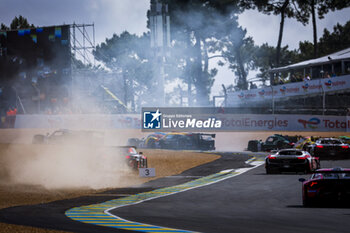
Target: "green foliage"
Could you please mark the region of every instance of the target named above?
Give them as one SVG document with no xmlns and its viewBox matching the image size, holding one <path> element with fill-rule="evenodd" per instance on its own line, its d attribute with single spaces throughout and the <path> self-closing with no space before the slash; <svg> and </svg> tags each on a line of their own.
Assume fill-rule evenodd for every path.
<svg viewBox="0 0 350 233">
<path fill-rule="evenodd" d="M 12 21 L 10 25 L 10 29 L 16 30 L 15 29 L 31 28 L 35 27 L 33 24 L 29 24 L 27 19 L 20 15 L 19 17 L 15 17 Z"/>
<path fill-rule="evenodd" d="M 268 71 L 269 69 L 277 67 L 275 58 L 277 51 L 276 47 L 270 46 L 266 43 L 256 48 L 256 51 L 254 59 L 254 63 L 255 67 L 257 67 L 260 72 L 257 76 L 262 80 L 260 81 L 265 81 L 269 79 Z M 296 50 L 288 50 L 288 46 L 286 46 L 281 48 L 281 53 L 280 66 L 286 66 L 294 63 L 298 61 L 298 51 Z"/>
<path fill-rule="evenodd" d="M 11 20 L 10 27 L 6 26 L 5 24 L 1 23 L 0 30 L 13 30 L 29 28 L 33 28 L 36 27 L 32 24 L 29 24 L 27 19 L 24 17 L 20 15 L 18 17 L 16 16 L 12 21 Z"/>
<path fill-rule="evenodd" d="M 319 57 L 323 56 L 345 49 L 350 47 L 350 20 L 344 25 L 336 24 L 333 28 L 333 33 L 324 28 L 324 32 L 322 36 L 319 40 L 318 46 L 319 50 Z M 311 59 L 313 58 L 313 53 L 314 45 L 310 41 L 299 42 L 299 53 L 296 60 L 301 61 Z"/>
<path fill-rule="evenodd" d="M 5 25 L 6 24 L 1 23 L 0 30 L 10 30 L 10 28 Z"/>
<path fill-rule="evenodd" d="M 330 32 L 326 29 L 324 29 L 324 33 L 322 37 L 320 38 L 319 43 L 319 48 L 320 54 L 321 56 L 325 55 L 350 47 L 350 21 L 349 21 L 344 25 L 343 26 L 338 23 L 333 27 L 333 31 L 332 33 Z"/>
<path fill-rule="evenodd" d="M 125 31 L 119 35 L 114 34 L 111 39 L 106 39 L 106 41 L 97 46 L 93 53 L 96 59 L 101 62 L 112 71 L 118 73 L 123 76 L 128 87 L 127 93 L 128 93 L 127 99 L 133 103 L 133 105 L 137 98 L 140 104 L 145 104 L 147 99 L 149 103 L 156 100 L 156 96 L 152 95 L 152 94 L 157 86 L 157 81 L 153 80 L 152 69 L 152 59 L 150 47 L 150 41 L 149 34 L 143 34 L 142 36 L 138 36 Z"/>
<path fill-rule="evenodd" d="M 234 12 L 239 12 L 238 1 L 214 1 L 192 0 L 180 0 L 178 1 L 167 1 L 169 5 L 171 21 L 172 38 L 176 52 L 171 56 L 178 56 L 176 59 L 180 61 L 183 81 L 189 85 L 193 84 L 195 88 L 195 96 L 196 104 L 200 106 L 208 105 L 210 92 L 217 70 L 209 70 L 209 53 L 218 48 L 214 48 L 215 42 L 225 37 L 230 30 L 228 30 L 231 26 L 231 17 Z"/>
</svg>

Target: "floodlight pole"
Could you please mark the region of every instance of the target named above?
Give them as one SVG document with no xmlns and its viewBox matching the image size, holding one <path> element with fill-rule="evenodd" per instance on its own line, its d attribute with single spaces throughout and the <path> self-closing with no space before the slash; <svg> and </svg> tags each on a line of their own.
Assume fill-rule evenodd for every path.
<svg viewBox="0 0 350 233">
<path fill-rule="evenodd" d="M 163 106 L 165 105 L 165 67 L 166 59 L 169 55 L 168 49 L 170 46 L 170 18 L 168 10 L 168 4 L 163 3 L 159 0 L 151 0 L 150 20 L 151 38 L 151 47 L 154 51 L 154 66 L 153 68 L 155 77 L 158 82 L 159 87 L 160 105 Z"/>
</svg>

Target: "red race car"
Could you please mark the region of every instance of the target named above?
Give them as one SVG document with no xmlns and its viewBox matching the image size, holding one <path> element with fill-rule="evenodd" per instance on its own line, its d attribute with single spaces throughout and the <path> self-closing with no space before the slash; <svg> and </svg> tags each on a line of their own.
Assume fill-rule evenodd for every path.
<svg viewBox="0 0 350 233">
<path fill-rule="evenodd" d="M 302 182 L 302 190 L 303 206 L 311 206 L 317 204 L 322 204 L 343 203 L 350 204 L 350 169 L 344 168 L 329 168 L 327 169 L 319 169 L 314 172 L 309 180 L 305 180 L 304 178 L 300 178 L 299 181 Z"/>
<path fill-rule="evenodd" d="M 131 147 L 127 146 L 128 147 L 121 147 L 121 148 L 124 152 L 126 154 L 125 156 L 126 162 L 130 168 L 137 170 L 139 168 L 146 168 L 148 167 L 148 163 L 146 155 L 145 157 L 142 152 L 137 152 L 135 147 Z"/>
</svg>

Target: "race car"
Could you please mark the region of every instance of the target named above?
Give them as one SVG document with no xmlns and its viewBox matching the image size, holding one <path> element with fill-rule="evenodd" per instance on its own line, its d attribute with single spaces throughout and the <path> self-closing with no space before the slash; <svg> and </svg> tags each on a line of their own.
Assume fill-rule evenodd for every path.
<svg viewBox="0 0 350 233">
<path fill-rule="evenodd" d="M 307 180 L 301 177 L 298 181 L 302 182 L 302 200 L 304 206 L 310 206 L 318 204 L 346 203 L 350 203 L 350 169 L 342 168 L 329 168 L 325 169 L 318 169 L 312 174 L 311 178 Z"/>
<path fill-rule="evenodd" d="M 179 150 L 177 149 L 186 150 L 215 150 L 215 134 L 192 133 L 168 133 L 163 137 L 159 139 L 159 147 L 162 149 L 172 149 Z"/>
<path fill-rule="evenodd" d="M 343 143 L 343 141 L 339 139 L 335 138 L 321 138 L 314 143 L 315 144 L 310 145 L 310 149 L 309 150 L 312 155 L 315 155 L 321 158 L 334 159 L 345 158 L 350 157 L 350 148 L 348 144 Z"/>
<path fill-rule="evenodd" d="M 165 136 L 167 134 L 160 132 L 156 132 L 151 134 L 146 137 L 141 139 L 141 140 L 137 138 L 132 138 L 128 139 L 127 145 L 134 146 L 138 148 L 157 148 L 159 139 Z"/>
<path fill-rule="evenodd" d="M 148 161 L 146 156 L 144 156 L 142 152 L 137 152 L 135 147 L 126 146 L 124 147 L 119 147 L 121 151 L 120 150 L 121 154 L 125 156 L 125 159 L 128 166 L 133 169 L 136 170 L 139 168 L 147 168 L 148 166 Z"/>
<path fill-rule="evenodd" d="M 284 149 L 289 148 L 293 148 L 294 144 L 298 141 L 299 136 L 291 136 L 285 135 L 275 134 L 268 137 L 265 142 L 264 142 L 257 140 L 249 140 L 247 150 L 254 152 L 263 151 L 268 151 Z"/>
<path fill-rule="evenodd" d="M 318 158 L 311 156 L 308 152 L 296 149 L 283 149 L 272 155 L 268 155 L 265 159 L 265 164 L 266 174 L 278 173 L 283 171 L 298 172 L 302 172 L 307 173 L 315 170 L 320 168 L 320 162 Z"/>
<path fill-rule="evenodd" d="M 154 148 L 163 149 L 186 150 L 215 150 L 215 134 L 196 133 L 178 132 L 173 132 L 169 133 L 155 133 L 151 134 L 144 138 L 140 140 L 139 139 L 131 138 L 128 141 L 128 145 L 138 146 L 140 148 Z"/>
<path fill-rule="evenodd" d="M 61 130 L 57 130 L 52 133 L 47 133 L 46 135 L 40 134 L 34 135 L 32 141 L 33 144 L 75 144 L 82 145 L 80 144 L 87 145 L 103 145 L 104 139 L 104 134 L 100 132 L 95 131 L 77 130 L 59 129 Z"/>
<path fill-rule="evenodd" d="M 299 141 L 295 143 L 294 148 L 303 150 L 308 151 L 310 150 L 310 145 L 314 144 L 320 137 L 318 136 L 310 136 L 306 137 L 302 137 Z"/>
</svg>

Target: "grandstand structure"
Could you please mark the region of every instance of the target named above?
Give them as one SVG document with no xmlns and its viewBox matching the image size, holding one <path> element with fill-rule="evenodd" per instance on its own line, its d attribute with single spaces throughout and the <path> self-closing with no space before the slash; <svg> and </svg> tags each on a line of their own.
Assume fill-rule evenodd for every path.
<svg viewBox="0 0 350 233">
<path fill-rule="evenodd" d="M 118 112 L 125 111 L 125 106 L 120 98 L 124 95 L 124 87 L 120 84 L 123 80 L 122 75 L 114 71 L 107 71 L 100 69 L 93 69 L 95 62 L 92 52 L 95 48 L 95 31 L 94 24 L 74 24 L 58 25 L 14 30 L 0 31 L 0 115 L 4 116 L 9 109 L 17 109 L 18 114 L 62 114 L 79 113 Z"/>
<path fill-rule="evenodd" d="M 260 88 L 243 91 L 227 92 L 225 103 L 225 107 L 232 107 L 248 109 L 252 113 L 283 114 L 304 114 L 327 115 L 348 115 L 350 107 L 350 48 L 349 48 L 321 57 L 282 67 L 275 68 L 270 70 L 270 86 L 265 86 Z"/>
</svg>

